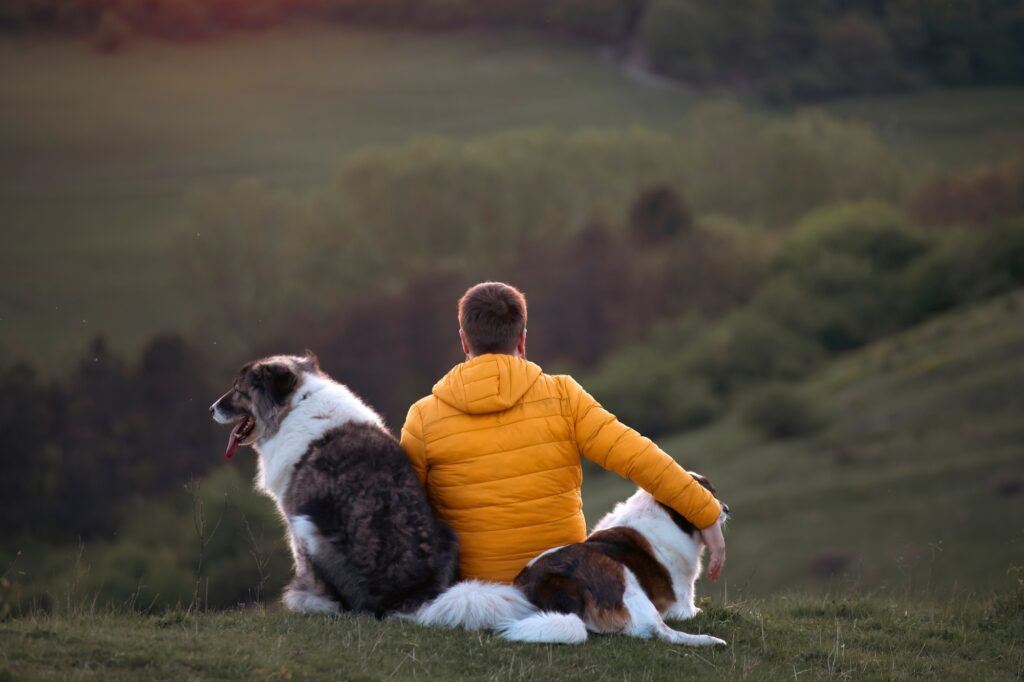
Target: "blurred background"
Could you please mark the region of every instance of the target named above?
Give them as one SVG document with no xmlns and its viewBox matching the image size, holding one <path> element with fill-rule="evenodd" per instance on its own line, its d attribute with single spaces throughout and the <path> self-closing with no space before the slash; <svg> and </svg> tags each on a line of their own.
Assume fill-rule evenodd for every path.
<svg viewBox="0 0 1024 682">
<path fill-rule="evenodd" d="M 704 592 L 734 600 L 783 591 L 895 590 L 925 598 L 989 591 L 1024 561 L 1024 8 L 1022 0 L 314 0 L 4 0 L 0 16 L 0 611 L 50 607 L 78 599 L 157 610 L 178 605 L 220 607 L 275 598 L 291 567 L 272 504 L 252 491 L 253 454 L 223 462 L 226 430 L 210 423 L 207 406 L 228 387 L 239 364 L 266 353 L 315 350 L 325 370 L 363 395 L 397 431 L 409 405 L 460 359 L 454 303 L 470 283 L 499 278 L 523 288 L 530 302 L 529 355 L 549 372 L 570 372 L 612 411 L 714 481 L 733 510 L 726 581 Z M 589 523 L 630 492 L 631 484 L 588 464 L 584 493 Z"/>
</svg>

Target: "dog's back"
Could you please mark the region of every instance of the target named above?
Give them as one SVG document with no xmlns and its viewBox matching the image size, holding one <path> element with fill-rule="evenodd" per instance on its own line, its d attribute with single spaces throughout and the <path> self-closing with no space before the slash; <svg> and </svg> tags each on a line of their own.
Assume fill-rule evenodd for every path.
<svg viewBox="0 0 1024 682">
<path fill-rule="evenodd" d="M 311 444 L 297 465 L 283 503 L 289 516 L 304 517 L 315 527 L 318 535 L 306 548 L 316 574 L 348 609 L 381 615 L 387 612 L 413 610 L 454 583 L 457 575 L 457 540 L 453 531 L 435 518 L 411 466 L 396 439 L 379 426 L 366 423 L 350 423 L 329 431 Z"/>
</svg>

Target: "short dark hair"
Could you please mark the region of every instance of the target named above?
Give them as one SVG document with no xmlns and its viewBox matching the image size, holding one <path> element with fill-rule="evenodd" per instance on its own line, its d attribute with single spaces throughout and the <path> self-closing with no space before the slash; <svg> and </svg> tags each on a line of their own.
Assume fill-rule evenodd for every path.
<svg viewBox="0 0 1024 682">
<path fill-rule="evenodd" d="M 500 282 L 485 282 L 469 287 L 458 303 L 458 319 L 471 352 L 476 355 L 488 353 L 511 354 L 516 349 L 520 336 L 526 327 L 527 307 L 525 296 L 516 288 Z"/>
</svg>

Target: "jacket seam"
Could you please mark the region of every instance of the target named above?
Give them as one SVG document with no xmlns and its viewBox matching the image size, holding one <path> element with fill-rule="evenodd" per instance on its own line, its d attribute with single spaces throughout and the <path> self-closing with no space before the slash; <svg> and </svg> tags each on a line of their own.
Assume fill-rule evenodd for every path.
<svg viewBox="0 0 1024 682">
<path fill-rule="evenodd" d="M 579 463 L 574 464 L 561 465 L 522 474 L 517 474 L 513 476 L 497 478 L 492 480 L 446 486 L 434 486 L 437 488 L 455 488 L 464 489 L 476 486 L 495 483 L 496 482 L 507 482 L 519 478 L 541 474 L 568 468 L 579 468 Z M 491 453 L 494 454 L 503 454 L 501 453 Z M 568 442 L 566 441 L 557 441 L 560 442 Z"/>
<path fill-rule="evenodd" d="M 497 425 L 491 424 L 470 430 L 463 430 L 453 433 L 437 437 L 433 442 L 438 442 L 447 438 L 473 433 L 480 431 L 492 430 L 496 428 L 518 424 L 528 421 L 539 419 L 557 418 L 559 416 L 552 413 L 548 415 L 538 415 L 526 417 L 506 424 Z M 451 416 L 439 419 L 438 422 L 451 418 Z M 464 416 L 462 415 L 452 415 L 455 416 Z"/>
<path fill-rule="evenodd" d="M 576 516 L 580 512 L 576 511 L 563 517 L 552 520 L 546 520 L 542 522 L 525 526 L 518 526 L 506 529 L 495 529 L 491 528 L 477 531 L 469 530 L 465 530 L 457 531 L 461 534 L 468 533 L 483 533 L 488 534 L 504 532 L 512 532 L 524 530 L 541 526 L 559 524 Z M 494 556 L 504 556 L 502 553 Z"/>
<path fill-rule="evenodd" d="M 568 439 L 561 439 L 557 440 L 540 442 L 509 449 L 498 450 L 493 452 L 477 454 L 470 458 L 455 461 L 451 464 L 463 465 L 461 464 L 476 462 L 482 459 L 502 454 L 509 454 L 530 448 L 546 446 L 574 442 Z M 577 459 L 579 455 L 577 451 Z"/>
<path fill-rule="evenodd" d="M 498 509 L 518 505 L 529 502 L 536 502 L 554 497 L 563 496 L 575 492 L 574 489 L 540 497 L 497 505 L 493 504 L 488 504 L 465 507 L 440 507 L 447 512 L 459 512 L 482 509 Z M 559 520 L 560 521 L 575 515 L 579 510 Z M 532 525 L 544 525 L 549 522 L 547 521 L 541 523 Z M 520 526 L 516 528 L 528 528 L 532 526 Z M 490 532 L 488 531 L 469 531 L 472 532 Z"/>
</svg>

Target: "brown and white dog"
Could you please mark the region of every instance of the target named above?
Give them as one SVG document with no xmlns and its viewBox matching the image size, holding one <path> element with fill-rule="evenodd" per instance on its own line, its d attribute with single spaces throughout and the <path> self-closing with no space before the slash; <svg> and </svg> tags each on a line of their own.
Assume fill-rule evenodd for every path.
<svg viewBox="0 0 1024 682">
<path fill-rule="evenodd" d="M 700 571 L 703 546 L 699 531 L 677 512 L 657 502 L 650 494 L 640 489 L 601 520 L 585 541 L 553 549 L 538 556 L 519 573 L 512 586 L 474 581 L 460 582 L 415 614 L 418 623 L 472 629 L 495 628 L 503 638 L 516 641 L 546 643 L 582 643 L 589 633 L 619 633 L 643 638 L 656 637 L 672 643 L 696 646 L 725 645 L 724 640 L 708 635 L 696 635 L 672 630 L 663 619 L 690 619 L 701 611 L 694 604 L 694 585 Z M 712 493 L 716 491 L 705 477 L 690 473 Z M 724 517 L 728 515 L 728 505 L 722 504 Z"/>
</svg>

